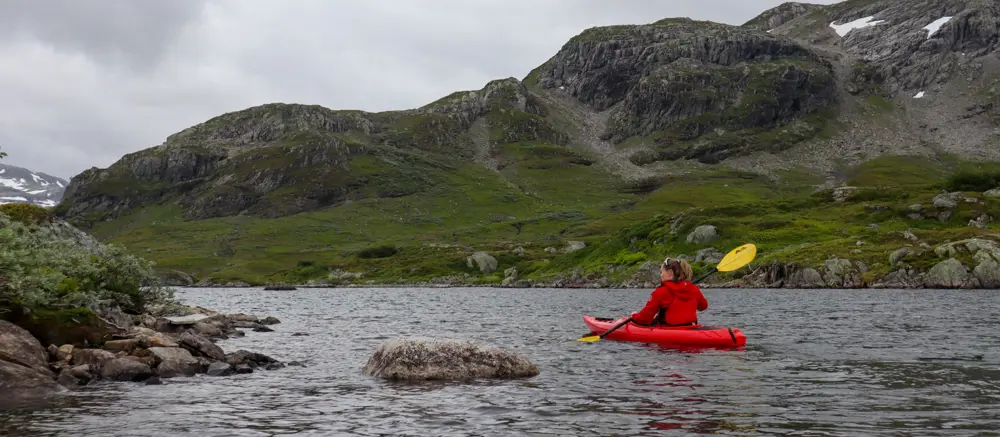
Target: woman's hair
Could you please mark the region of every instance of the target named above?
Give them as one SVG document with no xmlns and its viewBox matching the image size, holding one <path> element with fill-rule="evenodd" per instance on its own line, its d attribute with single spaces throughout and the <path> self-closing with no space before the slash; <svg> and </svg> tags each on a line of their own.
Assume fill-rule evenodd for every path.
<svg viewBox="0 0 1000 437">
<path fill-rule="evenodd" d="M 692 268 L 688 262 L 682 259 L 671 259 L 663 265 L 673 272 L 675 282 L 676 281 L 690 281 L 693 276 Z"/>
</svg>

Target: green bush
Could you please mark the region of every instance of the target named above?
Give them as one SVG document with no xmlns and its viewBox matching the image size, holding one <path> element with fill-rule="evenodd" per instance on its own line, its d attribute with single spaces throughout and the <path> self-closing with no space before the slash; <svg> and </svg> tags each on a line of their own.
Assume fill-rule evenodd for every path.
<svg viewBox="0 0 1000 437">
<path fill-rule="evenodd" d="M 17 304 L 32 308 L 50 307 L 65 308 L 80 308 L 102 300 L 113 300 L 127 312 L 140 313 L 151 303 L 173 303 L 173 289 L 153 285 L 155 280 L 151 263 L 129 254 L 120 246 L 99 246 L 91 250 L 71 240 L 63 239 L 56 233 L 31 228 L 0 212 L 0 304 Z"/>
<path fill-rule="evenodd" d="M 12 220 L 27 225 L 36 225 L 51 221 L 51 215 L 49 211 L 37 205 L 26 203 L 12 203 L 8 204 L 0 205 L 0 213 L 6 214 Z"/>
<path fill-rule="evenodd" d="M 1000 172 L 983 172 L 963 171 L 954 174 L 948 178 L 945 184 L 945 188 L 949 191 L 976 191 L 980 192 L 989 190 L 1000 186 Z"/>
<path fill-rule="evenodd" d="M 368 259 L 387 258 L 393 256 L 398 253 L 399 250 L 393 246 L 376 246 L 374 247 L 367 248 L 358 252 L 357 257 L 363 259 Z"/>
</svg>

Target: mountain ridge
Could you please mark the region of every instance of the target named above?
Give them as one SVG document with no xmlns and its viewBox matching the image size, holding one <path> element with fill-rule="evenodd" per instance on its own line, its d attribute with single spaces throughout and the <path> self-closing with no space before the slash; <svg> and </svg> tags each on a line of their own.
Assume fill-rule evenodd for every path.
<svg viewBox="0 0 1000 437">
<path fill-rule="evenodd" d="M 522 79 L 496 79 L 475 90 L 456 92 L 418 108 L 380 112 L 334 110 L 315 105 L 269 103 L 223 114 L 169 136 L 161 145 L 127 155 L 107 169 L 90 169 L 73 178 L 57 214 L 102 237 L 147 250 L 172 267 L 194 269 L 200 274 L 231 278 L 252 273 L 319 275 L 303 257 L 330 259 L 319 265 L 365 266 L 392 277 L 427 277 L 468 274 L 486 282 L 502 280 L 456 261 L 438 263 L 403 257 L 414 265 L 409 272 L 357 254 L 382 247 L 413 246 L 452 259 L 472 246 L 513 254 L 499 265 L 555 275 L 588 263 L 573 257 L 590 254 L 615 266 L 637 256 L 699 249 L 675 237 L 698 225 L 676 218 L 668 233 L 643 249 L 631 245 L 597 256 L 611 236 L 630 223 L 647 221 L 666 210 L 682 216 L 750 202 L 779 201 L 802 209 L 801 217 L 824 208 L 868 217 L 870 212 L 853 212 L 854 205 L 818 205 L 801 198 L 859 182 L 899 187 L 908 193 L 892 202 L 923 201 L 933 187 L 963 186 L 952 179 L 1000 156 L 1000 6 L 986 1 L 905 0 L 851 0 L 833 5 L 785 3 L 738 26 L 672 17 L 648 24 L 598 27 L 584 30 Z M 783 218 L 795 232 L 772 237 L 762 216 L 759 229 L 741 229 L 746 235 L 770 238 L 760 253 L 779 252 L 803 241 L 835 239 L 834 227 Z M 983 208 L 953 212 L 946 219 L 928 223 L 901 213 L 869 217 L 873 222 L 854 225 L 955 227 L 994 214 L 987 199 Z M 595 248 L 566 253 L 567 261 L 551 256 L 569 237 Z M 782 216 L 784 207 L 767 204 L 762 215 Z M 152 237 L 163 233 L 175 235 L 169 245 Z M 186 247 L 184 238 L 204 238 Z"/>
</svg>

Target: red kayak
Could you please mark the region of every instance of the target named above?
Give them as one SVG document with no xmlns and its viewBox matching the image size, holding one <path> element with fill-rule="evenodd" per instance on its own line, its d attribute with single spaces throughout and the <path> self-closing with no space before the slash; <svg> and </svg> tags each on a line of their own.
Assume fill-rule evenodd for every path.
<svg viewBox="0 0 1000 437">
<path fill-rule="evenodd" d="M 689 346 L 744 346 L 746 342 L 746 337 L 740 329 L 724 327 L 700 325 L 673 327 L 658 326 L 654 327 L 639 326 L 631 322 L 604 337 L 607 340 L 627 341 Z M 588 326 L 592 334 L 597 335 L 602 334 L 624 320 L 626 318 L 612 319 L 583 316 L 583 320 Z"/>
</svg>

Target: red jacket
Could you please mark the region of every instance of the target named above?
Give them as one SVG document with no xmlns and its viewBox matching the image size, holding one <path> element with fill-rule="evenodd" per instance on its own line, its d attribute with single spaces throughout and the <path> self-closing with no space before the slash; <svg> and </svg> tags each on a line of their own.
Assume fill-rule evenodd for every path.
<svg viewBox="0 0 1000 437">
<path fill-rule="evenodd" d="M 634 323 L 645 325 L 651 325 L 657 320 L 657 316 L 660 310 L 665 310 L 661 321 L 669 325 L 679 325 L 697 322 L 697 311 L 705 311 L 708 307 L 708 303 L 697 285 L 687 281 L 673 281 L 669 282 L 662 282 L 660 287 L 654 290 L 643 309 L 631 315 Z"/>
</svg>

